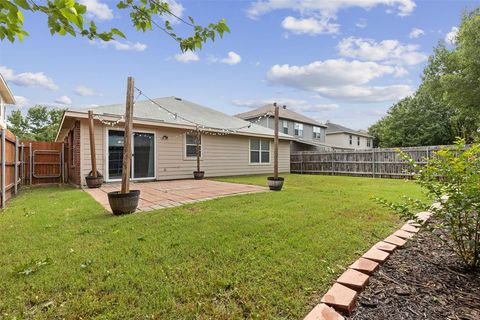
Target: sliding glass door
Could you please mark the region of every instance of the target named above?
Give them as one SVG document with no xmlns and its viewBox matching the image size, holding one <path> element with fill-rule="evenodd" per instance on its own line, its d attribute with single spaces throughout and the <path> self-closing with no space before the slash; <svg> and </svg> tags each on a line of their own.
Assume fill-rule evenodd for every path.
<svg viewBox="0 0 480 320">
<path fill-rule="evenodd" d="M 133 133 L 132 148 L 132 173 L 131 175 L 133 179 L 151 179 L 155 178 L 155 136 L 153 133 L 135 132 Z M 124 139 L 124 132 L 119 130 L 108 130 L 108 180 L 116 180 L 121 179 L 122 174 Z"/>
</svg>

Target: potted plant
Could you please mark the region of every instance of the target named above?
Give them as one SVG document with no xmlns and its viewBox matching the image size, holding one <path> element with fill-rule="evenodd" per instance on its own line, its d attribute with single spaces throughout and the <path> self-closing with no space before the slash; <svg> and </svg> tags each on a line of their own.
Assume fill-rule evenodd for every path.
<svg viewBox="0 0 480 320">
<path fill-rule="evenodd" d="M 138 206 L 138 202 L 140 197 L 140 190 L 130 190 L 129 186 L 131 163 L 131 150 L 133 123 L 133 107 L 134 85 L 134 79 L 129 76 L 127 87 L 126 110 L 123 156 L 122 179 L 121 191 L 108 192 L 108 198 L 113 214 L 118 215 L 131 213 L 135 212 Z"/>
<path fill-rule="evenodd" d="M 201 180 L 204 178 L 204 174 L 205 172 L 200 170 L 201 146 L 200 148 L 201 135 L 199 129 L 197 125 L 196 132 L 196 158 L 197 170 L 193 172 L 194 178 L 196 180 Z"/>
<path fill-rule="evenodd" d="M 284 178 L 278 176 L 278 157 L 279 123 L 279 108 L 275 102 L 274 104 L 275 112 L 274 147 L 274 173 L 273 177 L 268 177 L 267 180 L 269 188 L 274 191 L 279 191 L 282 189 L 284 182 Z"/>
<path fill-rule="evenodd" d="M 89 136 L 90 140 L 91 162 L 92 169 L 89 173 L 85 178 L 86 182 L 88 188 L 99 188 L 103 183 L 103 175 L 97 171 L 96 160 L 95 138 L 94 135 L 94 126 L 93 111 L 89 110 L 88 112 L 89 120 Z"/>
</svg>

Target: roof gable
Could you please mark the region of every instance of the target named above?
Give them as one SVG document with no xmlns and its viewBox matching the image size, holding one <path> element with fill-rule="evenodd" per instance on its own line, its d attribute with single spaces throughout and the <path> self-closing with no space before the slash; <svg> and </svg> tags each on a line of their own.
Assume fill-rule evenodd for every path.
<svg viewBox="0 0 480 320">
<path fill-rule="evenodd" d="M 287 108 L 279 107 L 279 117 L 283 119 L 292 120 L 297 122 L 323 127 L 327 126 L 313 119 L 291 110 Z M 234 116 L 243 119 L 251 119 L 259 117 L 269 113 L 273 115 L 274 113 L 274 108 L 275 108 L 273 104 L 269 104 L 259 108 L 249 111 L 242 113 L 237 114 Z"/>
<path fill-rule="evenodd" d="M 349 134 L 353 134 L 368 137 L 372 137 L 371 135 L 365 132 L 357 130 L 351 129 L 347 127 L 337 124 L 331 122 L 327 122 L 326 125 L 327 125 L 326 134 L 345 133 Z"/>
</svg>

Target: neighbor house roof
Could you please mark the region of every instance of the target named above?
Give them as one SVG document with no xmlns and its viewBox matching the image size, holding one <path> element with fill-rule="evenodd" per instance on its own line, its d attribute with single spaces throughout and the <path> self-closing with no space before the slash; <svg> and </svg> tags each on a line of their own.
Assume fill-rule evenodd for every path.
<svg viewBox="0 0 480 320">
<path fill-rule="evenodd" d="M 316 126 L 325 127 L 327 126 L 323 124 L 310 118 L 296 112 L 283 107 L 279 107 L 279 117 L 284 119 L 296 121 L 296 122 L 310 124 Z M 237 117 L 243 119 L 254 119 L 269 113 L 273 115 L 274 113 L 274 108 L 273 104 L 269 104 L 262 107 L 246 112 L 234 115 Z"/>
<path fill-rule="evenodd" d="M 358 135 L 366 137 L 374 137 L 363 131 L 350 129 L 341 125 L 330 122 L 326 122 L 327 127 L 326 132 L 327 135 L 332 134 L 345 133 Z"/>
<path fill-rule="evenodd" d="M 224 130 L 231 130 L 236 134 L 243 135 L 272 137 L 274 134 L 273 130 L 226 114 L 208 107 L 202 106 L 181 98 L 171 97 L 165 97 L 149 100 L 139 101 L 135 102 L 133 115 L 134 123 L 191 129 L 196 127 L 197 123 L 202 129 L 220 132 L 224 132 Z M 100 116 L 106 120 L 114 120 L 122 117 L 125 113 L 125 104 L 116 104 L 112 105 L 101 106 L 85 109 L 69 109 L 65 112 L 64 117 L 78 117 L 83 118 L 87 117 L 88 110 L 92 110 L 95 115 Z M 294 139 L 291 136 L 281 133 L 278 134 L 281 139 Z"/>
<path fill-rule="evenodd" d="M 7 84 L 2 75 L 0 73 L 0 95 L 5 103 L 10 104 L 14 104 L 16 103 L 14 97 Z"/>
</svg>

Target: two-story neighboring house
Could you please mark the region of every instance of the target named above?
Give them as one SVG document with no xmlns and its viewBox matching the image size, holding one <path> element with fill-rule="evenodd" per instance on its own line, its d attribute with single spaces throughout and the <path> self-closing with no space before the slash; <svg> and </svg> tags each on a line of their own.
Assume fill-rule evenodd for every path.
<svg viewBox="0 0 480 320">
<path fill-rule="evenodd" d="M 6 128 L 6 115 L 5 104 L 15 104 L 15 100 L 12 93 L 9 88 L 4 79 L 2 75 L 0 73 L 0 128 Z"/>
<path fill-rule="evenodd" d="M 367 132 L 355 130 L 327 121 L 326 139 L 326 143 L 340 148 L 349 149 L 369 149 L 373 147 L 373 136 L 369 135 Z"/>
<path fill-rule="evenodd" d="M 296 139 L 291 142 L 291 151 L 304 151 L 327 150 L 332 148 L 325 143 L 327 126 L 303 115 L 288 109 L 285 105 L 279 108 L 279 116 L 280 120 L 279 127 L 280 132 L 293 136 Z M 260 125 L 269 128 L 274 129 L 274 104 L 269 104 L 262 107 L 243 113 L 235 115 L 237 117 Z"/>
</svg>

